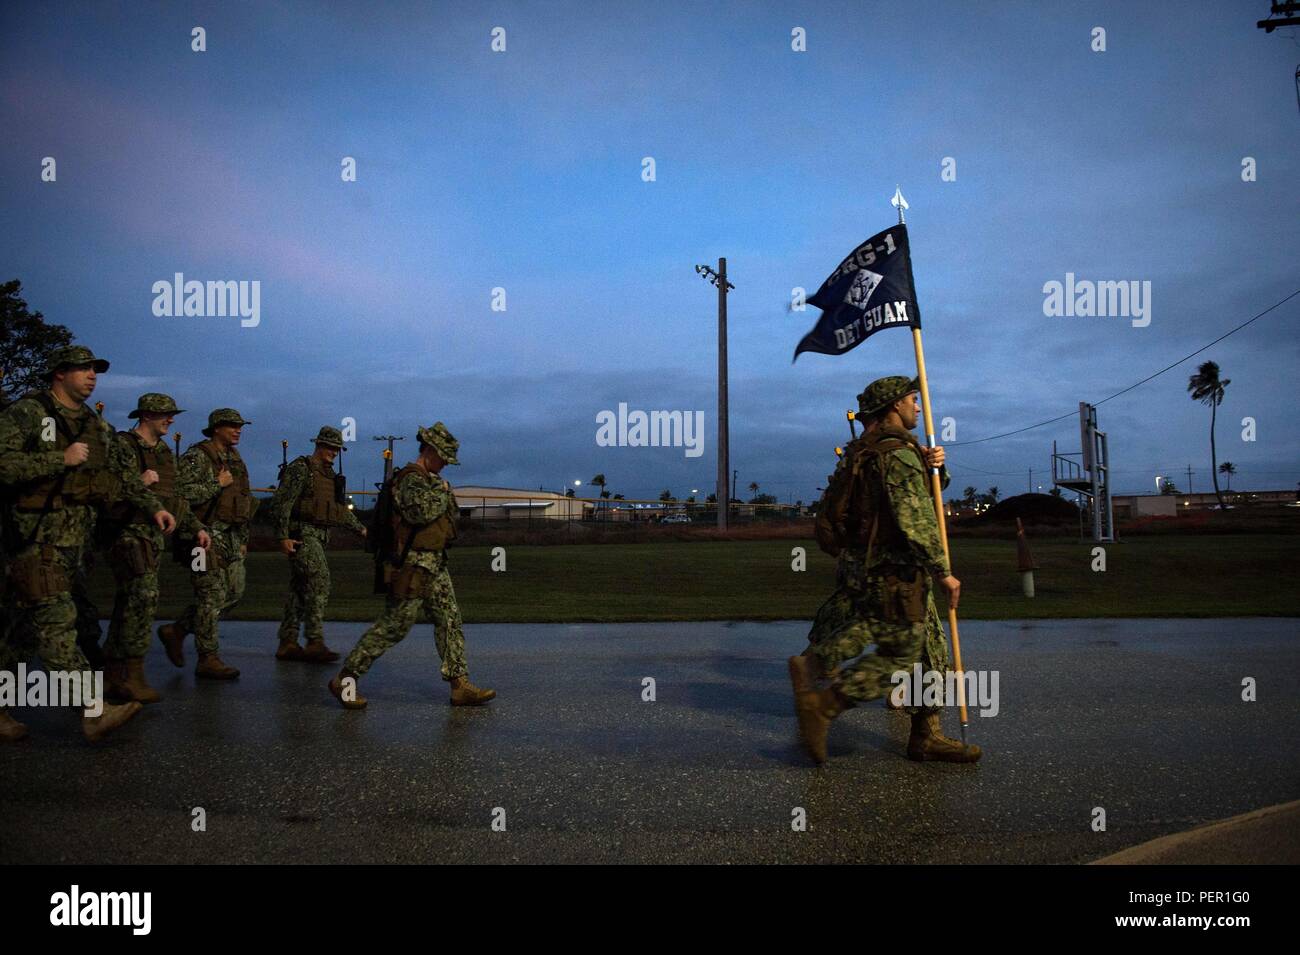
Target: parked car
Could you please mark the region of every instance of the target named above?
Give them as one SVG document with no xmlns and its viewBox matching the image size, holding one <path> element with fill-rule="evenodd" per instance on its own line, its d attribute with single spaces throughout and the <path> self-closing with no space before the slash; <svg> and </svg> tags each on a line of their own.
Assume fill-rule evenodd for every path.
<svg viewBox="0 0 1300 955">
<path fill-rule="evenodd" d="M 661 523 L 668 524 L 687 524 L 691 522 L 691 518 L 686 514 L 680 512 L 675 514 L 670 514 L 662 518 Z"/>
</svg>

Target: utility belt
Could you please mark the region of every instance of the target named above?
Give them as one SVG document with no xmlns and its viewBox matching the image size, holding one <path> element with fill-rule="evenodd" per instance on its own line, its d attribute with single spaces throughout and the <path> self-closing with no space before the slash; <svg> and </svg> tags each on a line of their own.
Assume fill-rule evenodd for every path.
<svg viewBox="0 0 1300 955">
<path fill-rule="evenodd" d="M 199 546 L 195 537 L 184 538 L 177 532 L 171 536 L 170 551 L 173 561 L 187 569 L 191 569 L 194 559 L 193 549 Z M 210 545 L 205 551 L 205 564 L 207 572 L 213 572 L 225 569 L 230 563 L 219 554 L 215 537 Z"/>
<path fill-rule="evenodd" d="M 877 609 L 886 623 L 909 625 L 925 622 L 928 615 L 928 598 L 930 591 L 930 579 L 923 569 L 915 565 L 886 563 L 873 566 L 868 573 L 874 586 L 869 586 L 869 591 L 878 587 L 879 605 Z"/>
<path fill-rule="evenodd" d="M 397 569 L 388 564 L 389 571 L 386 575 L 390 595 L 397 599 L 424 599 L 432 596 L 435 592 L 435 573 L 424 567 L 408 563 Z"/>
<path fill-rule="evenodd" d="M 10 561 L 7 576 L 9 591 L 21 606 L 30 606 L 69 592 L 70 584 L 63 566 L 59 560 L 58 549 L 52 545 L 42 544 L 29 549 L 24 555 Z"/>
<path fill-rule="evenodd" d="M 143 538 L 127 535 L 120 535 L 108 551 L 115 579 L 119 583 L 125 583 L 158 570 L 159 553 L 152 542 Z"/>
</svg>

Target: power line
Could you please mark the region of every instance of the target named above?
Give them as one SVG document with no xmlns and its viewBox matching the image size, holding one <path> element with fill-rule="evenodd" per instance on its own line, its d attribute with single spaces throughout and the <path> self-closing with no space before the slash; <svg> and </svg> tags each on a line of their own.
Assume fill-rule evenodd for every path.
<svg viewBox="0 0 1300 955">
<path fill-rule="evenodd" d="M 1203 352 L 1277 308 L 1296 296 L 1300 294 L 1300 288 L 1286 297 L 1209 343 L 1136 383 L 1092 404 L 1099 405 L 1122 395 L 1152 380 L 1191 358 Z M 1025 427 L 1004 433 L 969 441 L 950 443 L 948 447 L 963 446 L 995 440 L 1021 433 L 1076 416 L 1078 411 L 1065 414 Z"/>
</svg>

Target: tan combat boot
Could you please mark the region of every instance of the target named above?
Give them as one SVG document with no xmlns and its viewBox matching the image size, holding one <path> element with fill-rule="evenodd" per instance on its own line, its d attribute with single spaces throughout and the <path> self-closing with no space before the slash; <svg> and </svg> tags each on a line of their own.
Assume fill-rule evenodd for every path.
<svg viewBox="0 0 1300 955">
<path fill-rule="evenodd" d="M 451 693 L 450 703 L 454 706 L 468 706 L 485 704 L 496 696 L 496 691 L 489 689 L 481 689 L 470 682 L 467 675 L 463 675 L 450 681 Z"/>
<path fill-rule="evenodd" d="M 126 685 L 126 661 L 121 658 L 108 657 L 104 664 L 104 693 L 106 698 L 115 702 L 128 702 L 134 698 Z"/>
<path fill-rule="evenodd" d="M 199 660 L 195 670 L 196 678 L 219 680 L 234 680 L 241 674 L 239 670 L 224 663 L 216 652 L 211 653 L 200 653 Z"/>
<path fill-rule="evenodd" d="M 788 658 L 788 666 L 792 684 L 796 693 L 816 690 L 825 676 L 824 668 L 819 658 L 810 654 L 805 654 Z"/>
<path fill-rule="evenodd" d="M 185 662 L 183 648 L 186 632 L 174 623 L 161 625 L 158 629 L 158 636 L 165 649 L 167 657 L 172 664 L 177 667 L 183 667 Z"/>
<path fill-rule="evenodd" d="M 979 746 L 960 742 L 942 735 L 939 711 L 917 713 L 913 716 L 911 734 L 908 744 L 908 758 L 918 761 L 929 760 L 959 762 L 975 762 L 981 757 L 982 751 Z"/>
<path fill-rule="evenodd" d="M 324 663 L 330 663 L 339 660 L 340 654 L 328 648 L 323 639 L 309 640 L 303 652 L 302 659 L 307 662 Z"/>
<path fill-rule="evenodd" d="M 275 655 L 277 660 L 286 661 L 299 661 L 304 659 L 304 650 L 295 640 L 291 642 L 287 641 L 280 643 Z"/>
<path fill-rule="evenodd" d="M 799 725 L 800 736 L 809 754 L 816 763 L 821 764 L 827 760 L 827 737 L 831 722 L 841 713 L 853 706 L 852 701 L 843 697 L 832 687 L 807 691 L 796 691 L 795 696 L 795 710 Z"/>
<path fill-rule="evenodd" d="M 141 703 L 134 701 L 119 705 L 104 702 L 102 715 L 95 717 L 82 717 L 82 732 L 89 742 L 97 742 L 128 721 L 143 708 Z"/>
<path fill-rule="evenodd" d="M 16 720 L 8 713 L 7 709 L 0 708 L 0 742 L 15 742 L 26 737 L 28 732 L 26 725 Z"/>
<path fill-rule="evenodd" d="M 149 683 L 145 675 L 143 657 L 126 658 L 121 664 L 123 676 L 119 686 L 124 692 L 127 699 L 132 700 L 145 704 L 151 704 L 159 701 L 163 698 Z"/>
<path fill-rule="evenodd" d="M 328 688 L 330 692 L 340 703 L 345 709 L 364 709 L 368 701 L 360 695 L 357 685 L 357 676 L 343 668 L 329 683 Z M 346 678 L 353 680 L 350 692 L 345 696 L 343 682 Z"/>
<path fill-rule="evenodd" d="M 843 711 L 853 706 L 852 701 L 840 695 L 833 687 L 819 688 L 818 683 L 827 676 L 819 658 L 811 655 L 789 657 L 788 664 L 794 695 L 795 709 L 801 739 L 813 760 L 819 764 L 827 760 L 827 737 L 831 721 Z"/>
</svg>

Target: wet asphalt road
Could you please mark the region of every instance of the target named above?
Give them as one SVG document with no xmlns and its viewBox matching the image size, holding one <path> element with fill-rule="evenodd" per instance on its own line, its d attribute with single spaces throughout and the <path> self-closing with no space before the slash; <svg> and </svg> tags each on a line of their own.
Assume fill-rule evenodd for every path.
<svg viewBox="0 0 1300 955">
<path fill-rule="evenodd" d="M 785 657 L 803 648 L 808 623 L 573 625 L 475 625 L 466 627 L 471 675 L 500 696 L 482 710 L 448 707 L 429 626 L 421 625 L 362 681 L 369 710 L 344 713 L 323 689 L 332 668 L 274 661 L 274 623 L 223 623 L 223 657 L 244 672 L 235 684 L 195 684 L 190 668 L 174 670 L 156 646 L 147 661 L 150 677 L 166 698 L 98 748 L 85 744 L 67 710 L 16 710 L 33 732 L 23 743 L 0 747 L 0 862 L 79 863 L 346 862 L 1084 862 L 1197 824 L 1300 797 L 1300 622 L 1290 619 L 966 622 L 961 631 L 967 667 L 999 671 L 1000 712 L 992 719 L 972 715 L 971 738 L 987 750 L 978 765 L 915 764 L 905 758 L 907 719 L 873 703 L 835 721 L 828 766 L 814 769 L 797 746 Z M 330 643 L 349 650 L 364 625 L 332 624 Z M 1258 703 L 1241 702 L 1241 680 L 1258 680 Z M 1106 832 L 1091 829 L 1094 806 L 1106 809 Z M 807 831 L 791 831 L 795 807 L 807 811 Z M 656 701 L 642 702 L 644 677 L 655 679 Z M 192 831 L 194 808 L 206 810 L 206 832 Z M 504 809 L 505 831 L 492 831 L 496 808 Z"/>
</svg>

